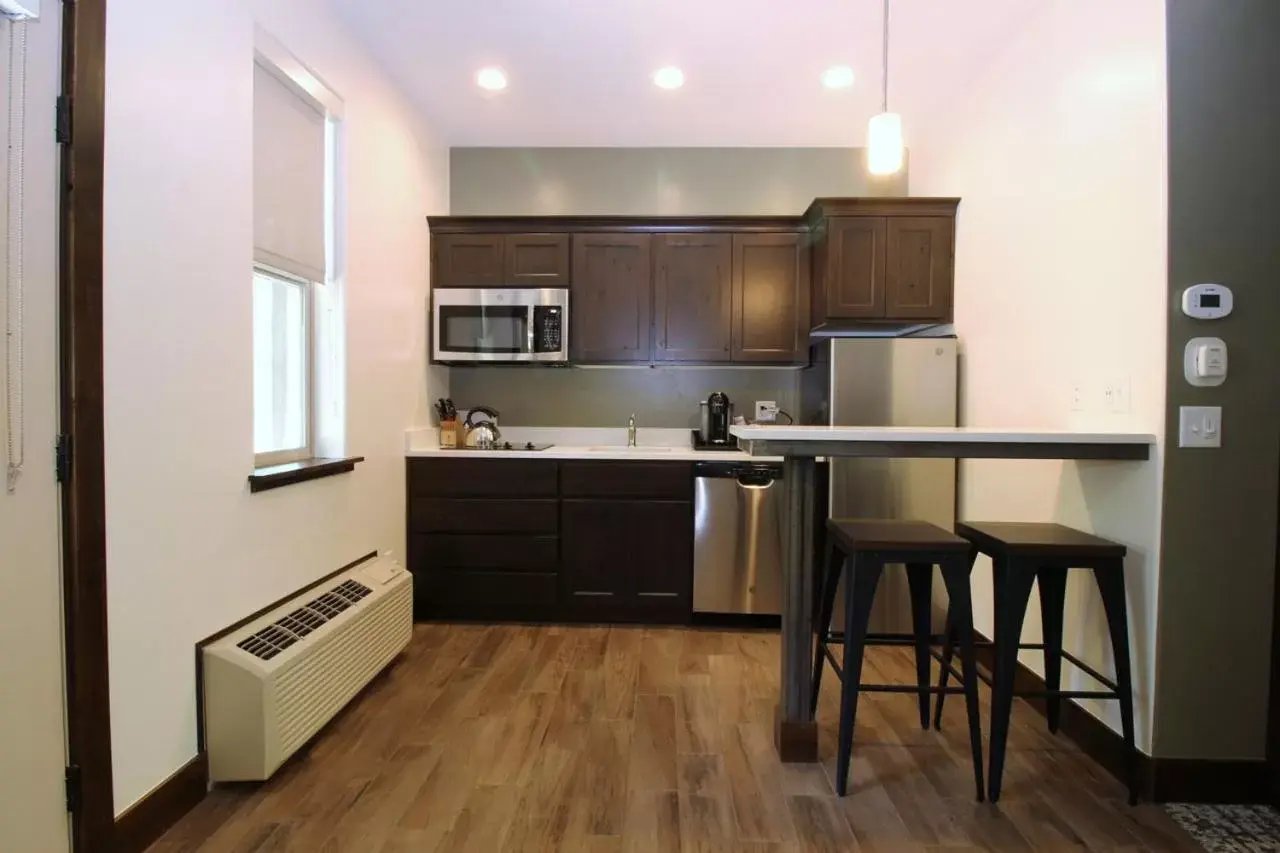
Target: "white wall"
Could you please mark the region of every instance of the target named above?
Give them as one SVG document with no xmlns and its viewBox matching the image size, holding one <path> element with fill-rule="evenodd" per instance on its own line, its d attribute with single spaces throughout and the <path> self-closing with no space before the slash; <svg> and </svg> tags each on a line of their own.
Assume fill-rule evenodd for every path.
<svg viewBox="0 0 1280 853">
<path fill-rule="evenodd" d="M 112 736 L 116 810 L 122 812 L 197 753 L 193 644 L 238 618 L 373 549 L 404 548 L 403 430 L 427 422 L 426 400 L 446 390 L 427 386 L 425 320 L 428 275 L 427 214 L 447 212 L 447 152 L 325 5 L 298 0 L 173 1 L 113 0 L 107 14 L 105 274 L 107 516 Z M 250 496 L 245 482 L 253 463 L 251 402 L 252 90 L 255 20 L 311 68 L 345 100 L 347 159 L 347 451 L 369 457 L 354 473 Z"/>
<path fill-rule="evenodd" d="M 1163 433 L 1166 278 L 1165 28 L 1162 0 L 1050 0 L 943 117 L 912 134 L 911 194 L 961 196 L 956 263 L 956 324 L 963 346 L 962 418 L 967 425 L 1128 428 Z M 1126 568 L 1135 672 L 1139 746 L 1150 751 L 1155 649 L 1161 463 L 1159 450 L 1149 463 L 1088 463 L 969 461 L 963 464 L 959 517 L 968 519 L 1055 520 L 1125 542 L 1131 553 Z M 1110 673 L 1111 656 L 1100 602 L 1087 575 L 1078 572 L 1068 590 L 1067 647 Z M 980 631 L 992 626 L 989 565 L 974 575 Z M 1127 414 L 1108 411 L 1102 389 L 1112 382 L 1131 388 Z M 1120 718 L 1115 703 L 1091 703 L 1090 709 L 1118 731 Z M 1033 600 L 1024 636 L 1039 638 L 1039 610 Z M 1023 659 L 1042 672 L 1038 654 Z"/>
<path fill-rule="evenodd" d="M 65 763 L 64 708 L 60 572 L 59 497 L 52 464 L 54 440 L 58 429 L 57 253 L 59 153 L 48 127 L 49 108 L 59 91 L 61 52 L 59 3 L 46 2 L 40 22 L 14 25 L 0 18 L 0 319 L 8 315 L 6 248 L 6 209 L 8 113 L 6 106 L 13 81 L 8 77 L 10 27 L 27 28 L 27 92 L 25 209 L 24 390 L 26 465 L 12 495 L 5 488 L 6 401 L 4 378 L 8 348 L 0 333 L 0 581 L 4 589 L 0 602 L 0 712 L 0 850 L 51 853 L 69 848 L 63 776 Z"/>
</svg>

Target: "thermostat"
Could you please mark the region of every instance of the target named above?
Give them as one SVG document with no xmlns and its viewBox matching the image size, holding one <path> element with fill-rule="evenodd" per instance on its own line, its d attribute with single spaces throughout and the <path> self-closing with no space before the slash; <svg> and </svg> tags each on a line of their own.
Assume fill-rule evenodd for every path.
<svg viewBox="0 0 1280 853">
<path fill-rule="evenodd" d="M 1233 307 L 1233 295 L 1231 290 L 1224 285 L 1207 283 L 1190 286 L 1182 292 L 1182 310 L 1185 315 L 1198 319 L 1219 319 L 1230 314 Z"/>
<path fill-rule="evenodd" d="M 1228 363 L 1227 346 L 1222 339 L 1211 337 L 1198 337 L 1188 341 L 1184 353 L 1184 375 L 1190 385 L 1201 387 L 1222 385 L 1227 375 Z"/>
</svg>

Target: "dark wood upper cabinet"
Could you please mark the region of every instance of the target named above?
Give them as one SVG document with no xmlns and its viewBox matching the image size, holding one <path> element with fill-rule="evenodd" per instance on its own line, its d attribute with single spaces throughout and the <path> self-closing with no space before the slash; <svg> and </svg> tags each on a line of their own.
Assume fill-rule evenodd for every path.
<svg viewBox="0 0 1280 853">
<path fill-rule="evenodd" d="M 519 287 L 567 287 L 570 280 L 570 235 L 562 233 L 512 234 L 504 236 L 504 286 Z"/>
<path fill-rule="evenodd" d="M 574 236 L 570 314 L 570 343 L 572 360 L 582 363 L 648 363 L 652 355 L 652 236 L 648 234 L 608 233 L 587 233 Z"/>
<path fill-rule="evenodd" d="M 887 260 L 885 280 L 885 315 L 892 318 L 945 320 L 951 316 L 954 220 L 941 217 L 900 217 L 887 220 Z"/>
<path fill-rule="evenodd" d="M 437 287 L 567 287 L 570 280 L 570 235 L 566 233 L 444 233 L 433 237 L 433 285 Z"/>
<path fill-rule="evenodd" d="M 885 301 L 884 278 L 887 232 L 886 219 L 877 217 L 840 217 L 830 220 L 827 231 L 825 278 L 825 315 L 829 319 L 885 318 Z"/>
<path fill-rule="evenodd" d="M 684 361 L 706 363 L 731 361 L 732 299 L 732 237 L 726 233 L 695 233 L 691 234 L 663 234 L 656 237 L 656 268 L 654 280 L 655 339 L 654 360 L 662 362 Z"/>
<path fill-rule="evenodd" d="M 945 322 L 952 317 L 953 255 L 957 199 L 928 198 L 817 199 L 805 217 L 814 236 L 812 320 L 814 326 L 864 321 Z"/>
<path fill-rule="evenodd" d="M 808 343 L 810 288 L 809 249 L 806 236 L 798 233 L 742 234 L 733 236 L 733 273 L 731 355 L 734 362 L 803 363 L 808 360 Z"/>
<path fill-rule="evenodd" d="M 433 287 L 498 287 L 503 285 L 503 236 L 495 234 L 442 234 L 433 236 Z"/>
</svg>

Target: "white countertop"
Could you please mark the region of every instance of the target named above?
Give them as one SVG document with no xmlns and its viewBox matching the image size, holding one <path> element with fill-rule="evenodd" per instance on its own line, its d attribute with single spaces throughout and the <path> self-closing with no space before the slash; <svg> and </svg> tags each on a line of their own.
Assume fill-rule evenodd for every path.
<svg viewBox="0 0 1280 853">
<path fill-rule="evenodd" d="M 761 426 L 731 426 L 731 433 L 744 441 L 830 442 L 923 443 L 1096 444 L 1155 444 L 1156 437 L 1151 434 L 1127 432 L 1091 432 L 1022 428 L 940 427 L 881 427 L 761 425 Z"/>
<path fill-rule="evenodd" d="M 491 451 L 447 449 L 438 447 L 438 429 L 409 430 L 406 435 L 406 457 L 445 457 L 529 459 L 533 458 L 595 460 L 756 462 L 781 461 L 781 457 L 755 456 L 743 451 L 694 450 L 691 445 L 691 431 L 686 429 L 641 428 L 637 430 L 637 447 L 627 447 L 625 428 L 502 427 L 502 441 L 509 441 L 517 447 L 527 442 L 553 445 L 547 449 L 538 451 L 511 450 Z"/>
</svg>

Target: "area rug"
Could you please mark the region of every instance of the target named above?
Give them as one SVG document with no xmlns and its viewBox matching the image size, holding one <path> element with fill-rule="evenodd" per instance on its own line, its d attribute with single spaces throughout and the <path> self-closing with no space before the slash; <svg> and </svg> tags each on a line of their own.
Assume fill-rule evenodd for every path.
<svg viewBox="0 0 1280 853">
<path fill-rule="evenodd" d="M 1209 853 L 1280 853 L 1280 812 L 1268 806 L 1181 804 L 1168 804 L 1164 807 L 1174 820 L 1192 836 Z"/>
</svg>

